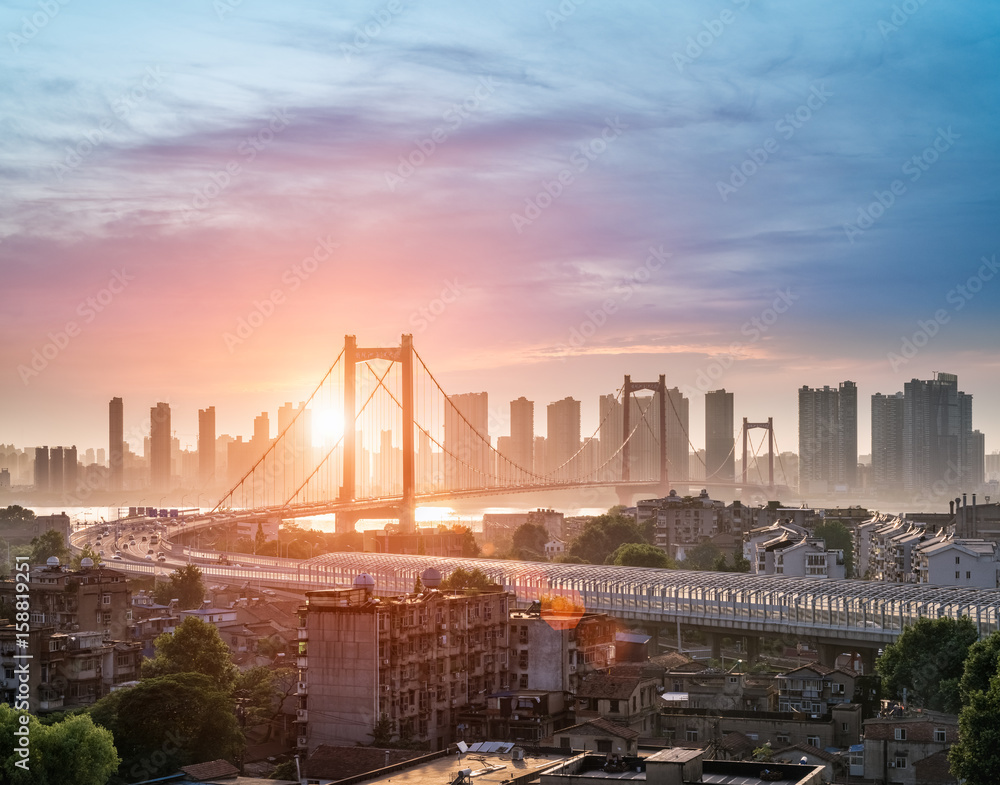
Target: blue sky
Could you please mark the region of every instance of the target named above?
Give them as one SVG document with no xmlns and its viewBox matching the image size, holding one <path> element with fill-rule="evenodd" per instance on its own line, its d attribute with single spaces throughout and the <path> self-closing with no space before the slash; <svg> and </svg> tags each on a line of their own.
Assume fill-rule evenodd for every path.
<svg viewBox="0 0 1000 785">
<path fill-rule="evenodd" d="M 736 417 L 776 418 L 780 447 L 796 449 L 795 389 L 855 380 L 862 401 L 860 445 L 868 448 L 867 397 L 939 371 L 957 372 L 991 451 L 1000 449 L 999 275 L 981 259 L 999 260 L 1000 8 L 992 3 L 849 2 L 825 5 L 751 0 L 682 3 L 515 2 L 485 6 L 437 2 L 267 4 L 203 1 L 168 5 L 3 3 L 0 7 L 0 265 L 0 442 L 104 445 L 107 399 L 122 395 L 128 420 L 140 421 L 156 400 L 171 400 L 178 437 L 193 444 L 199 408 L 216 404 L 220 431 L 249 434 L 253 414 L 300 398 L 336 356 L 346 332 L 369 344 L 394 342 L 406 331 L 449 391 L 487 390 L 502 421 L 510 400 L 524 394 L 541 406 L 571 394 L 584 402 L 585 432 L 596 423 L 597 395 L 617 390 L 624 375 L 666 379 L 692 394 L 692 441 L 703 443 L 701 391 L 724 386 L 736 393 Z M 238 345 L 226 339 L 277 290 L 283 298 Z M 322 242 L 336 250 L 307 274 L 300 264 Z"/>
</svg>

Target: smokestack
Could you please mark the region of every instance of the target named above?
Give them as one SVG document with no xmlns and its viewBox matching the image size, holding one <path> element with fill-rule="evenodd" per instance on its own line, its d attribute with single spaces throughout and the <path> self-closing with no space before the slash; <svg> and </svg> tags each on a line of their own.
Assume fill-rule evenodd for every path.
<svg viewBox="0 0 1000 785">
<path fill-rule="evenodd" d="M 978 532 L 977 512 L 976 497 L 976 493 L 972 493 L 972 516 L 971 535 L 976 536 Z"/>
<path fill-rule="evenodd" d="M 955 513 L 955 501 L 950 499 L 949 504 L 949 515 L 953 517 Z"/>
</svg>

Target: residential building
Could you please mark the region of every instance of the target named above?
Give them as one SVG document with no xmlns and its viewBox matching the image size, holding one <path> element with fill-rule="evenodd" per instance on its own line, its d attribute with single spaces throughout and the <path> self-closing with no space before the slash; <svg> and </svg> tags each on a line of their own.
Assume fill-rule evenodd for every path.
<svg viewBox="0 0 1000 785">
<path fill-rule="evenodd" d="M 211 488 L 216 482 L 216 426 L 215 407 L 211 406 L 207 408 L 199 410 L 198 417 L 199 428 L 198 435 L 198 474 L 199 486 L 203 488 Z"/>
<path fill-rule="evenodd" d="M 150 471 L 150 483 L 153 491 L 166 492 L 171 489 L 171 411 L 168 403 L 158 402 L 150 411 L 149 463 Z"/>
<path fill-rule="evenodd" d="M 299 748 L 315 749 L 319 744 L 368 743 L 377 722 L 387 720 L 395 734 L 414 739 L 432 749 L 442 749 L 456 740 L 463 710 L 473 714 L 485 708 L 486 696 L 500 689 L 509 689 L 507 623 L 510 594 L 500 592 L 469 595 L 426 590 L 420 594 L 375 598 L 371 576 L 361 575 L 355 582 L 355 588 L 311 591 L 299 612 Z M 423 585 L 434 582 L 426 571 Z"/>
<path fill-rule="evenodd" d="M 458 489 L 485 487 L 491 475 L 490 468 L 492 464 L 490 449 L 488 397 L 486 392 L 450 395 L 449 400 L 452 405 L 445 408 L 444 428 L 445 480 L 447 487 Z"/>
<path fill-rule="evenodd" d="M 863 724 L 864 740 L 864 778 L 878 782 L 895 785 L 916 785 L 920 781 L 917 776 L 918 764 L 949 749 L 958 739 L 958 722 L 955 716 L 925 710 L 918 714 L 906 714 L 865 720 Z"/>
<path fill-rule="evenodd" d="M 730 511 L 723 502 L 711 499 L 704 488 L 697 497 L 680 496 L 673 490 L 664 498 L 640 501 L 637 510 L 637 520 L 641 524 L 655 515 L 655 544 L 673 558 L 681 562 L 686 558 L 688 551 L 700 543 L 715 538 L 720 534 L 730 534 L 732 530 Z"/>
<path fill-rule="evenodd" d="M 558 731 L 553 734 L 553 745 L 565 751 L 574 750 L 592 750 L 601 753 L 630 756 L 637 756 L 640 734 L 632 729 L 601 718 L 594 718 Z"/>
<path fill-rule="evenodd" d="M 819 716 L 827 714 L 834 706 L 851 701 L 854 695 L 858 674 L 854 671 L 812 663 L 779 674 L 775 679 L 778 695 L 778 711 L 782 712 L 795 711 Z"/>
<path fill-rule="evenodd" d="M 522 396 L 516 400 L 510 402 L 510 451 L 508 456 L 514 465 L 529 472 L 539 473 L 535 466 L 534 453 L 534 403 Z M 524 482 L 531 478 L 524 477 Z"/>
<path fill-rule="evenodd" d="M 735 482 L 735 442 L 733 393 L 722 389 L 705 393 L 705 420 L 706 434 L 705 463 L 706 483 L 721 482 L 731 483 Z"/>
<path fill-rule="evenodd" d="M 802 493 L 823 493 L 833 490 L 847 490 L 857 487 L 857 387 L 852 381 L 844 381 L 836 389 L 826 386 L 814 389 L 804 386 L 799 391 L 799 488 Z"/>
<path fill-rule="evenodd" d="M 618 621 L 605 614 L 586 613 L 578 617 L 542 611 L 538 602 L 526 611 L 511 611 L 509 619 L 510 629 L 509 645 L 510 651 L 509 671 L 512 688 L 552 691 L 576 692 L 581 680 L 590 673 L 612 667 L 616 661 L 615 637 Z"/>
<path fill-rule="evenodd" d="M 109 403 L 109 446 L 108 450 L 109 466 L 109 490 L 115 491 L 123 489 L 124 473 L 124 432 L 123 399 L 115 396 Z"/>
<path fill-rule="evenodd" d="M 617 665 L 606 672 L 594 672 L 587 675 L 578 686 L 576 693 L 575 717 L 579 720 L 602 718 L 610 722 L 630 728 L 645 736 L 657 735 L 658 696 L 663 684 L 663 669 L 639 665 Z"/>
<path fill-rule="evenodd" d="M 551 480 L 567 480 L 572 479 L 580 474 L 581 426 L 580 402 L 570 397 L 547 405 L 546 468 L 545 475 Z"/>
</svg>

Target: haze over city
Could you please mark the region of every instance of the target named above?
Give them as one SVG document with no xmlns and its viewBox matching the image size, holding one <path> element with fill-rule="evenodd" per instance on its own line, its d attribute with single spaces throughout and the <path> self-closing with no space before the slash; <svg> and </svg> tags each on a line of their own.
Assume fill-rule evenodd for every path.
<svg viewBox="0 0 1000 785">
<path fill-rule="evenodd" d="M 232 2 L 139 10 L 127 4 L 59 5 L 56 14 L 30 22 L 35 6 L 6 6 L 0 18 L 5 35 L 0 242 L 4 276 L 0 297 L 0 442 L 105 446 L 108 399 L 122 396 L 129 433 L 158 401 L 169 401 L 181 444 L 196 444 L 198 408 L 216 406 L 218 432 L 249 435 L 254 415 L 303 398 L 335 359 L 348 332 L 366 346 L 395 345 L 405 331 L 449 393 L 487 390 L 503 431 L 509 401 L 524 394 L 540 407 L 570 395 L 581 401 L 585 435 L 597 426 L 597 397 L 620 389 L 623 377 L 666 380 L 691 398 L 691 441 L 703 447 L 703 392 L 723 387 L 734 393 L 736 418 L 774 419 L 780 449 L 797 448 L 796 391 L 853 380 L 858 386 L 858 449 L 869 451 L 869 398 L 940 371 L 957 374 L 989 453 L 1000 448 L 997 324 L 997 7 L 852 3 L 819 8 L 743 0 L 706 5 L 506 4 L 488 9 L 441 4 L 298 4 L 288 9 Z"/>
</svg>

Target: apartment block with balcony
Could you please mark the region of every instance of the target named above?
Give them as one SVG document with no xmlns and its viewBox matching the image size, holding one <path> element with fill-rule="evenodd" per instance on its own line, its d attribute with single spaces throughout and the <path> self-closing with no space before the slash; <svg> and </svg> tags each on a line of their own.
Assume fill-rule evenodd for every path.
<svg viewBox="0 0 1000 785">
<path fill-rule="evenodd" d="M 477 594 L 445 593 L 430 589 L 417 594 L 377 598 L 370 576 L 362 575 L 352 589 L 308 591 L 306 604 L 299 609 L 298 747 L 312 750 L 321 744 L 369 744 L 376 722 L 387 721 L 393 733 L 438 751 L 461 737 L 460 733 L 486 705 L 487 695 L 509 688 L 507 623 L 510 595 L 501 591 Z"/>
<path fill-rule="evenodd" d="M 778 710 L 782 712 L 794 711 L 819 716 L 827 714 L 833 706 L 850 702 L 854 695 L 857 676 L 855 672 L 838 668 L 833 668 L 814 663 L 808 665 L 804 665 L 779 675 L 775 678 L 778 694 Z"/>
<path fill-rule="evenodd" d="M 576 694 L 575 717 L 577 721 L 600 718 L 646 735 L 656 734 L 659 695 L 663 684 L 663 669 L 633 664 L 617 665 L 608 672 L 595 672 L 588 675 L 581 683 Z"/>
<path fill-rule="evenodd" d="M 952 746 L 958 739 L 958 720 L 955 716 L 925 710 L 918 714 L 894 716 L 865 720 L 863 724 L 864 734 L 863 777 L 868 780 L 896 785 L 914 785 L 928 781 L 917 775 L 923 763 L 933 761 Z"/>
<path fill-rule="evenodd" d="M 543 617 L 539 604 L 535 603 L 525 611 L 512 611 L 510 615 L 510 668 L 511 688 L 569 692 L 574 693 L 583 677 L 591 672 L 608 668 L 614 665 L 616 656 L 615 641 L 617 622 L 609 615 L 588 613 L 579 617 L 554 614 L 547 611 Z"/>
</svg>

